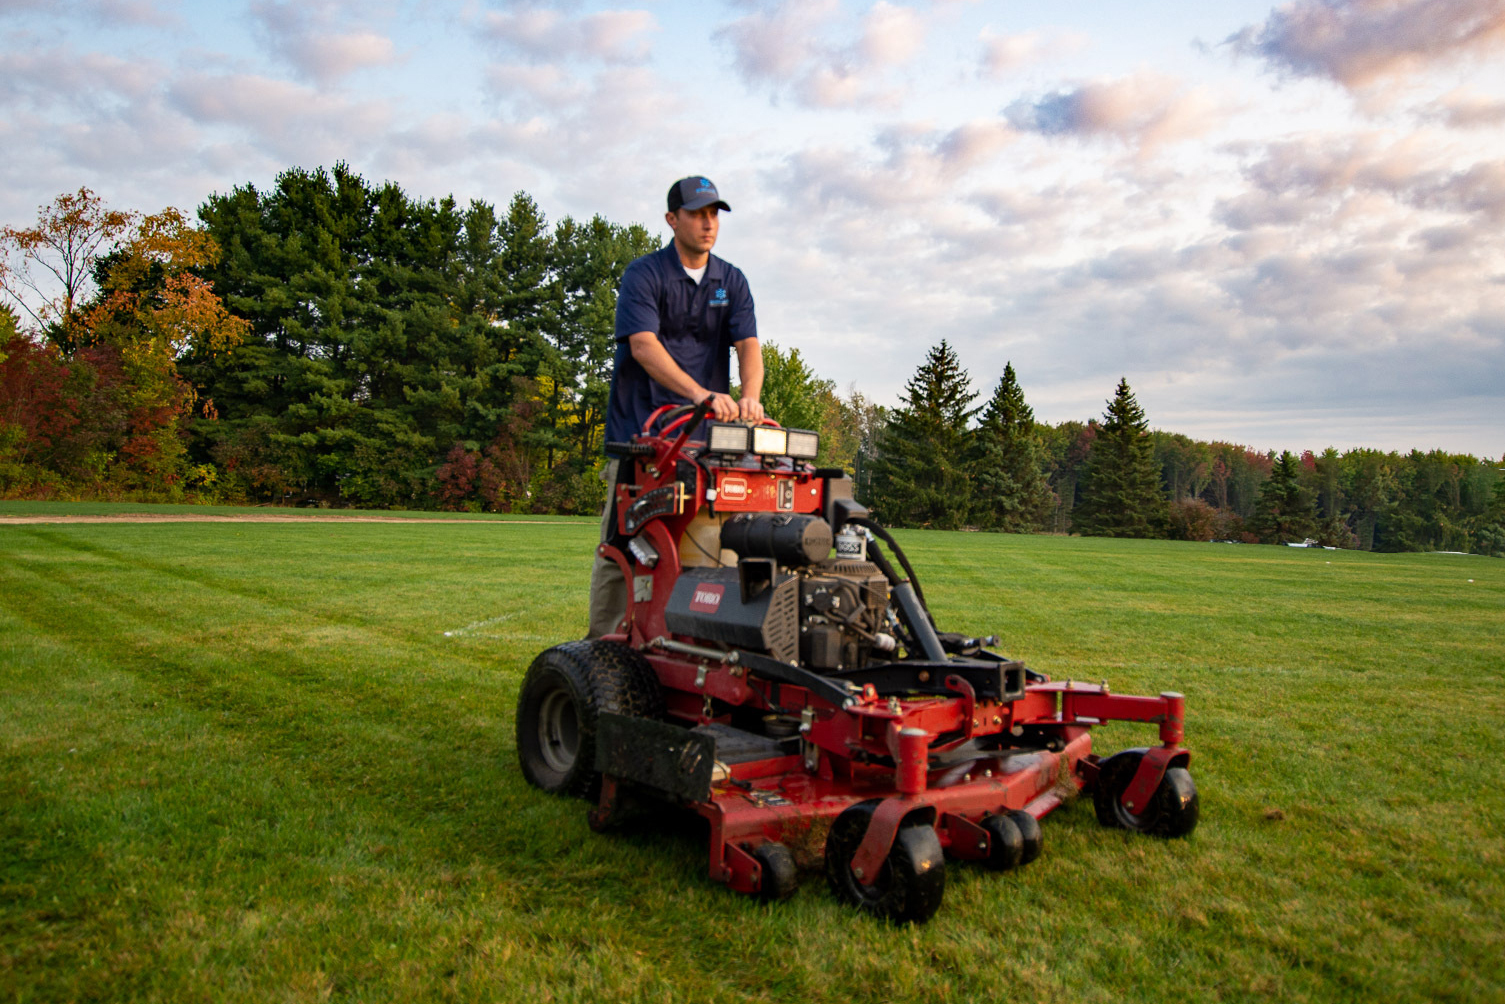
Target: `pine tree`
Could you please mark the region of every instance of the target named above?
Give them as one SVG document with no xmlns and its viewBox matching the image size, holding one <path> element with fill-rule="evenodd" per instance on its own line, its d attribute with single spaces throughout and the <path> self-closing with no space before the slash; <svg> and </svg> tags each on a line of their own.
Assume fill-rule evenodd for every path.
<svg viewBox="0 0 1505 1004">
<path fill-rule="evenodd" d="M 1299 463 L 1290 451 L 1284 451 L 1275 462 L 1269 478 L 1261 488 L 1250 529 L 1259 536 L 1261 542 L 1276 544 L 1292 541 L 1299 542 L 1316 532 L 1316 511 L 1312 498 L 1299 484 Z"/>
<path fill-rule="evenodd" d="M 970 379 L 950 345 L 943 339 L 930 353 L 907 384 L 901 399 L 905 405 L 890 414 L 879 439 L 879 454 L 872 465 L 871 504 L 878 517 L 891 525 L 954 529 L 964 524 L 971 506 L 967 466 L 968 422 L 977 410 L 967 407 L 977 395 L 970 388 Z"/>
<path fill-rule="evenodd" d="M 1035 437 L 1033 411 L 1026 403 L 1011 363 L 1006 363 L 1004 374 L 984 411 L 981 423 L 973 438 L 973 518 L 980 527 L 1008 532 L 1025 532 L 1039 528 L 1052 512 L 1054 498 L 1040 469 L 1039 448 Z"/>
<path fill-rule="evenodd" d="M 1145 414 L 1135 399 L 1126 379 L 1121 379 L 1114 397 L 1108 404 L 1104 422 L 1094 440 L 1083 477 L 1082 498 L 1072 514 L 1073 528 L 1084 535 L 1145 538 L 1164 536 L 1169 521 Z"/>
</svg>

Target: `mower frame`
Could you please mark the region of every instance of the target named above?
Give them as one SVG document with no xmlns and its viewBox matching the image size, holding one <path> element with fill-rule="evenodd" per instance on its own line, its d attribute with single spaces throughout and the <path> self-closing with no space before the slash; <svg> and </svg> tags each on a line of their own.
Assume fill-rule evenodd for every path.
<svg viewBox="0 0 1505 1004">
<path fill-rule="evenodd" d="M 845 476 L 790 457 L 716 456 L 688 438 L 708 412 L 704 402 L 693 409 L 659 409 L 630 444 L 608 444 L 624 459 L 613 492 L 614 529 L 597 553 L 616 564 L 628 586 L 628 607 L 618 631 L 594 642 L 573 642 L 542 654 L 530 670 L 519 705 L 518 732 L 525 776 L 547 790 L 564 791 L 529 768 L 528 751 L 552 741 L 547 723 L 525 709 L 532 680 L 546 678 L 565 652 L 580 665 L 633 665 L 642 695 L 634 702 L 577 697 L 575 755 L 590 759 L 595 773 L 570 785 L 595 800 L 589 824 L 604 831 L 629 816 L 645 797 L 683 804 L 710 824 L 708 876 L 739 892 L 776 900 L 793 892 L 797 866 L 822 862 L 833 892 L 868 912 L 899 922 L 926 920 L 940 904 L 944 883 L 943 855 L 1005 869 L 1029 862 L 1040 852 L 1040 820 L 1082 790 L 1092 790 L 1100 822 L 1165 836 L 1183 836 L 1197 825 L 1198 801 L 1183 740 L 1185 699 L 1170 690 L 1153 697 L 1112 694 L 1106 682 L 1055 681 L 985 647 L 986 639 L 939 636 L 916 584 L 888 568 L 896 615 L 907 639 L 902 658 L 826 673 L 743 646 L 675 633 L 666 622 L 666 607 L 683 572 L 680 547 L 685 530 L 701 511 L 806 514 L 858 521 L 866 512 L 850 501 L 833 509 L 834 497 L 851 498 Z M 1101 759 L 1093 752 L 1090 729 L 1109 720 L 1156 725 L 1159 743 Z M 758 735 L 745 727 L 753 716 L 767 716 L 777 735 Z M 910 566 L 893 538 L 862 518 L 882 536 L 906 570 Z M 713 612 L 722 597 L 708 589 L 703 604 Z"/>
</svg>

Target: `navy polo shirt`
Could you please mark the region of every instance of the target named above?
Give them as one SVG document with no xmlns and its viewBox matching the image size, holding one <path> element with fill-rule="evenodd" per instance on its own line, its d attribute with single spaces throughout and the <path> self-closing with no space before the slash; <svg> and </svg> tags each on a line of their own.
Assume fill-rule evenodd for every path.
<svg viewBox="0 0 1505 1004">
<path fill-rule="evenodd" d="M 654 332 L 670 355 L 698 384 L 714 392 L 727 393 L 730 387 L 730 348 L 734 342 L 756 335 L 753 300 L 743 272 L 712 254 L 699 284 L 687 275 L 672 240 L 665 248 L 634 260 L 623 273 L 616 308 L 615 335 L 617 342 L 611 395 L 606 422 L 606 441 L 628 442 L 653 412 L 662 405 L 693 403 L 656 383 L 630 353 L 629 336 L 641 332 Z"/>
</svg>

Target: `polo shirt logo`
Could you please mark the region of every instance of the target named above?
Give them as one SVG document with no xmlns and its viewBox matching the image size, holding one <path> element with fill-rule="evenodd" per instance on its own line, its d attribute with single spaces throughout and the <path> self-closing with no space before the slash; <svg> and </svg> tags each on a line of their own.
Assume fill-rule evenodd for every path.
<svg viewBox="0 0 1505 1004">
<path fill-rule="evenodd" d="M 728 293 L 725 288 L 719 288 L 715 290 L 708 307 L 724 307 L 729 305 Z"/>
</svg>

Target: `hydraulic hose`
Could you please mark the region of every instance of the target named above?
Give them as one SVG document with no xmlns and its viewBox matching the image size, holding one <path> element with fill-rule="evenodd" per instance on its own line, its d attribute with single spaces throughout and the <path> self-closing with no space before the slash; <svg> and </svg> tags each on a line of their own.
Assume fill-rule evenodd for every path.
<svg viewBox="0 0 1505 1004">
<path fill-rule="evenodd" d="M 869 542 L 868 557 L 882 572 L 890 583 L 893 600 L 898 607 L 904 624 L 914 639 L 916 648 L 929 660 L 935 662 L 946 662 L 948 657 L 938 637 L 922 600 L 918 597 L 912 581 L 900 578 L 876 542 Z"/>
<path fill-rule="evenodd" d="M 889 532 L 879 524 L 869 518 L 860 516 L 851 516 L 845 521 L 864 527 L 877 536 L 892 549 L 926 612 L 926 617 L 933 625 L 919 580 L 905 553 Z M 892 575 L 891 567 L 884 574 L 889 576 L 891 584 L 896 584 L 899 580 Z"/>
</svg>

